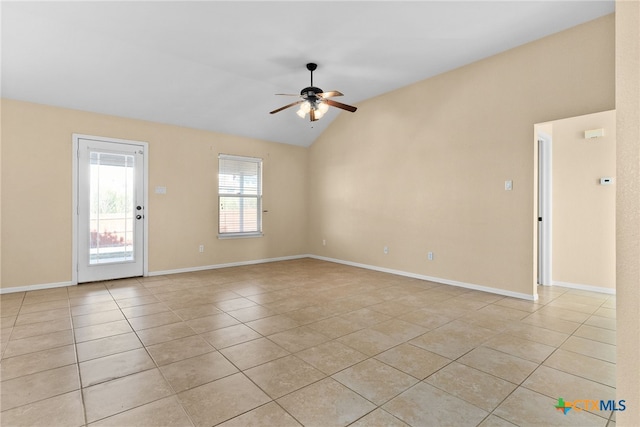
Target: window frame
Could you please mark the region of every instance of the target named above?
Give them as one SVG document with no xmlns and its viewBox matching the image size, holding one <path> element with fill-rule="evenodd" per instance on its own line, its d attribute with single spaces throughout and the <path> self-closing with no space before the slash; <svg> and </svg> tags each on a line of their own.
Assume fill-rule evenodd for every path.
<svg viewBox="0 0 640 427">
<path fill-rule="evenodd" d="M 225 239 L 250 238 L 263 237 L 262 224 L 262 180 L 263 158 L 234 155 L 219 153 L 218 158 L 218 239 Z M 231 194 L 221 193 L 220 178 L 222 168 L 221 164 L 223 160 L 230 160 L 251 163 L 257 165 L 257 194 Z M 222 198 L 236 197 L 240 199 L 256 199 L 256 220 L 257 230 L 236 232 L 222 232 Z"/>
</svg>

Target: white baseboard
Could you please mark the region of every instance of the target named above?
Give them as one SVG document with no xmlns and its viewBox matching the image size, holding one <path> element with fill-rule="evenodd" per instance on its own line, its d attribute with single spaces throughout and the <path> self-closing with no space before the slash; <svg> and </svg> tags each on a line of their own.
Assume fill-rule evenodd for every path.
<svg viewBox="0 0 640 427">
<path fill-rule="evenodd" d="M 532 301 L 538 300 L 538 294 L 532 294 L 532 295 L 495 288 L 452 280 L 429 276 L 408 272 L 370 265 L 337 259 L 314 255 L 308 255 L 308 257 L 321 260 L 377 271 L 418 279 L 454 286 L 506 296 Z"/>
<path fill-rule="evenodd" d="M 31 291 L 64 287 L 77 285 L 78 284 L 71 281 L 65 282 L 52 283 L 33 285 L 29 285 L 17 287 L 0 288 L 0 294 L 7 294 L 11 293 Z"/>
<path fill-rule="evenodd" d="M 293 260 L 305 258 L 311 258 L 321 260 L 377 271 L 449 285 L 532 301 L 538 300 L 537 294 L 533 295 L 526 294 L 474 284 L 413 273 L 365 264 L 309 254 L 289 256 L 245 261 L 177 269 L 149 272 L 147 276 L 157 276 L 173 274 L 194 272 L 207 270 L 250 265 L 281 261 Z M 77 283 L 69 282 L 64 282 L 8 288 L 0 288 L 0 294 L 38 290 L 77 285 Z M 555 285 L 572 288 L 614 294 L 614 290 L 584 285 L 568 284 L 560 282 L 554 282 Z"/>
<path fill-rule="evenodd" d="M 614 289 L 595 286 L 591 285 L 581 284 L 572 283 L 568 282 L 552 281 L 552 285 L 562 287 L 593 292 L 614 295 L 616 294 L 616 290 Z"/>
<path fill-rule="evenodd" d="M 288 256 L 264 259 L 252 260 L 228 263 L 194 267 L 190 267 L 186 268 L 160 271 L 149 272 L 147 276 L 157 276 L 200 271 L 233 267 L 250 265 L 267 263 L 272 262 L 292 260 L 311 257 L 310 255 L 305 254 L 301 255 Z"/>
</svg>

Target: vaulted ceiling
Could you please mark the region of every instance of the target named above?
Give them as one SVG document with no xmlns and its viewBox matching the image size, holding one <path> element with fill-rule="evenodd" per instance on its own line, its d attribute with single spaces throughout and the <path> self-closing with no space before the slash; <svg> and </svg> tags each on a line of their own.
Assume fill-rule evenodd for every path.
<svg viewBox="0 0 640 427">
<path fill-rule="evenodd" d="M 270 116 L 269 111 L 296 100 L 275 93 L 297 93 L 310 82 L 306 62 L 318 62 L 313 83 L 325 90 L 338 90 L 345 94 L 339 101 L 357 106 L 359 102 L 495 54 L 613 12 L 614 0 L 530 1 L 445 1 L 277 1 L 170 1 L 142 2 L 90 1 L 2 2 L 2 97 L 195 128 L 308 147 L 338 114 L 352 114 L 332 108 L 320 121 L 312 123 L 297 116 L 294 108 Z"/>
</svg>

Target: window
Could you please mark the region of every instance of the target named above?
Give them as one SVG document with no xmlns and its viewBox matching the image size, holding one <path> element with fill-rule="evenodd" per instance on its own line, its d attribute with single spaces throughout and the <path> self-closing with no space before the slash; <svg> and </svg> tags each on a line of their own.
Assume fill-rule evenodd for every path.
<svg viewBox="0 0 640 427">
<path fill-rule="evenodd" d="M 262 207 L 262 159 L 219 154 L 219 172 L 218 176 L 219 190 L 219 238 L 240 237 L 254 237 L 262 235 L 262 223 L 261 219 Z"/>
</svg>

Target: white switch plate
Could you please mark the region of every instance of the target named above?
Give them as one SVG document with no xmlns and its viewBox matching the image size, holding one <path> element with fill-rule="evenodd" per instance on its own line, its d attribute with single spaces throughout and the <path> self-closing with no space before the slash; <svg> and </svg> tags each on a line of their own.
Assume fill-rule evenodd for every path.
<svg viewBox="0 0 640 427">
<path fill-rule="evenodd" d="M 511 180 L 506 180 L 505 183 L 505 191 L 511 191 L 513 188 L 513 181 Z"/>
<path fill-rule="evenodd" d="M 167 192 L 167 188 L 163 186 L 159 186 L 155 187 L 155 193 L 158 194 L 166 194 Z"/>
</svg>

